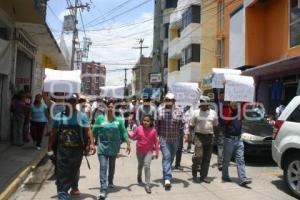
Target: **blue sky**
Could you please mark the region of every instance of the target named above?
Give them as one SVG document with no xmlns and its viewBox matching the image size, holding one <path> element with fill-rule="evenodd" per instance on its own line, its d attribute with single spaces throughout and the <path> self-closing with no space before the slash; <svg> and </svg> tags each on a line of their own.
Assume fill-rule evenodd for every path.
<svg viewBox="0 0 300 200">
<path fill-rule="evenodd" d="M 84 4 L 89 3 L 91 8 L 90 11 L 84 10 L 82 14 L 87 36 L 91 38 L 93 43 L 89 56 L 89 61 L 94 60 L 94 61 L 104 63 L 108 71 L 109 70 L 124 68 L 132 68 L 134 63 L 136 63 L 139 57 L 139 51 L 131 48 L 138 45 L 137 40 L 139 38 L 144 38 L 145 40 L 144 45 L 151 48 L 144 50 L 144 55 L 148 56 L 151 54 L 153 38 L 153 20 L 146 20 L 153 19 L 154 7 L 154 0 L 91 0 L 80 0 Z M 67 5 L 66 0 L 50 0 L 48 3 L 47 22 L 59 42 L 61 36 L 63 16 L 67 13 L 66 9 Z M 119 85 L 123 84 L 124 74 L 123 70 L 118 72 L 108 72 L 107 77 L 107 85 Z M 64 34 L 64 38 L 69 48 L 71 47 L 71 34 Z M 77 27 L 82 31 L 82 24 L 80 19 L 80 15 L 78 15 L 79 22 Z M 78 37 L 82 40 L 85 34 L 81 31 Z M 147 21 L 136 25 L 128 26 L 127 25 L 143 21 Z M 131 73 L 129 73 L 129 82 L 131 79 Z M 126 12 L 126 13 L 118 17 L 114 17 L 121 14 Z M 71 0 L 73 5 L 75 0 Z M 130 12 L 125 11 L 132 9 Z"/>
</svg>

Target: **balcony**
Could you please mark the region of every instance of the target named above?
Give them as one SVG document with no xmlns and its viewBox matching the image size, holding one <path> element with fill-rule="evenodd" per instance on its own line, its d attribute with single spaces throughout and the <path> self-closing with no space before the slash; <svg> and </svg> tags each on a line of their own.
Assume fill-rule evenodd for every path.
<svg viewBox="0 0 300 200">
<path fill-rule="evenodd" d="M 40 24 L 44 24 L 45 22 L 45 16 L 46 12 L 47 2 L 46 0 L 15 0 L 13 1 L 9 0 L 5 0 L 7 1 L 0 1 L 0 7 L 4 10 L 5 10 L 6 14 L 10 16 L 14 21 L 18 22 L 27 23 Z"/>
<path fill-rule="evenodd" d="M 178 10 L 177 8 L 170 16 L 170 28 L 180 28 L 181 24 L 182 15 L 184 11 L 183 9 L 182 11 L 182 7 L 181 9 Z"/>
<path fill-rule="evenodd" d="M 169 42 L 168 57 L 174 59 L 180 59 L 181 57 L 181 51 L 182 51 L 184 47 L 182 42 L 181 42 L 180 38 L 177 38 L 173 39 L 173 40 Z"/>
<path fill-rule="evenodd" d="M 179 39 L 178 37 L 169 42 L 168 54 L 169 58 L 174 59 L 180 59 L 181 57 L 182 50 L 186 47 L 191 44 L 197 44 L 201 43 L 201 25 L 192 23 L 186 29 L 181 32 L 181 36 Z"/>
<path fill-rule="evenodd" d="M 200 5 L 200 0 L 179 0 L 177 6 L 177 8 L 171 13 L 169 21 L 170 23 L 170 28 L 180 28 L 181 24 L 182 16 L 185 11 L 192 5 Z"/>
<path fill-rule="evenodd" d="M 201 64 L 192 62 L 193 63 L 190 63 L 181 67 L 180 71 L 175 71 L 168 74 L 168 84 L 170 84 L 178 82 L 200 82 L 200 76 L 201 72 L 200 68 Z"/>
</svg>

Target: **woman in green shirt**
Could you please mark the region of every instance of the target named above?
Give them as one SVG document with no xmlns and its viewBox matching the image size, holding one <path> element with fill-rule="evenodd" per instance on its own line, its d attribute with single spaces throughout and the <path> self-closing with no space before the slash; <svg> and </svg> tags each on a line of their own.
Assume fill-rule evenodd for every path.
<svg viewBox="0 0 300 200">
<path fill-rule="evenodd" d="M 101 115 L 97 118 L 95 123 L 93 127 L 93 132 L 94 136 L 98 141 L 97 147 L 98 151 L 98 156 L 100 164 L 100 195 L 99 199 L 105 199 L 107 195 L 107 168 L 108 170 L 108 187 L 112 188 L 114 187 L 113 183 L 113 179 L 115 170 L 115 163 L 117 155 L 120 149 L 121 142 L 127 142 L 127 153 L 130 154 L 130 144 L 128 138 L 128 134 L 125 127 L 123 118 L 115 117 L 114 110 L 114 102 L 110 100 L 107 104 L 107 111 L 105 115 Z"/>
</svg>

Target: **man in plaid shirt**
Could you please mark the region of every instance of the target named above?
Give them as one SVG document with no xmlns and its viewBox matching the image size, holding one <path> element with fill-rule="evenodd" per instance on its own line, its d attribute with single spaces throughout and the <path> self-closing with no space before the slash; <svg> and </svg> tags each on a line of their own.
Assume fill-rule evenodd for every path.
<svg viewBox="0 0 300 200">
<path fill-rule="evenodd" d="M 181 109 L 175 107 L 175 95 L 169 92 L 165 97 L 164 104 L 158 109 L 157 124 L 157 130 L 160 140 L 160 146 L 162 153 L 162 158 L 163 176 L 165 189 L 168 190 L 171 188 L 172 171 L 171 167 L 178 148 L 179 141 L 180 137 L 180 131 L 184 125 L 183 117 L 183 113 Z"/>
</svg>

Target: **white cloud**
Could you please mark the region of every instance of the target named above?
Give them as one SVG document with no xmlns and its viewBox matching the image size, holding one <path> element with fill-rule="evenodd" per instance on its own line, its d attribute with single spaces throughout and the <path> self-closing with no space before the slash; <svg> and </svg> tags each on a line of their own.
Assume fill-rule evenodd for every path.
<svg viewBox="0 0 300 200">
<path fill-rule="evenodd" d="M 70 13 L 69 10 L 65 9 L 67 10 L 63 10 L 58 16 L 58 18 L 62 21 L 64 21 L 64 16 L 69 14 Z"/>
<path fill-rule="evenodd" d="M 139 49 L 132 49 L 132 47 L 139 46 L 138 41 L 139 38 L 144 38 L 144 46 L 148 46 L 150 48 L 142 50 L 145 56 L 149 56 L 151 55 L 153 39 L 153 20 L 150 21 L 133 26 L 126 27 L 119 29 L 114 29 L 114 27 L 119 27 L 125 25 L 120 23 L 114 23 L 110 25 L 111 30 L 105 30 L 94 32 L 88 32 L 86 36 L 91 37 L 93 44 L 90 51 L 89 56 L 89 60 L 92 60 L 106 64 L 107 71 L 108 70 L 124 68 L 131 68 L 134 66 L 132 65 L 125 66 L 124 64 L 129 64 L 138 62 L 139 56 Z M 124 70 L 117 72 L 107 72 L 107 85 L 124 85 Z M 140 17 L 131 23 L 140 22 L 149 19 L 153 18 L 153 13 L 142 13 Z M 128 70 L 128 80 L 127 84 L 131 82 L 131 78 L 132 72 Z M 119 64 L 117 63 L 123 64 L 119 66 L 113 64 Z M 81 36 L 82 39 L 82 33 Z"/>
<path fill-rule="evenodd" d="M 90 49 L 88 61 L 100 62 L 105 64 L 108 71 L 106 80 L 106 85 L 116 86 L 120 85 L 124 85 L 124 70 L 120 71 L 109 72 L 109 70 L 128 68 L 132 68 L 137 61 L 138 61 L 140 52 L 139 49 L 135 49 L 131 48 L 139 46 L 138 41 L 139 37 L 144 39 L 144 46 L 150 47 L 143 50 L 143 56 L 149 56 L 151 55 L 153 39 L 153 20 L 149 20 L 149 21 L 132 26 L 128 26 L 124 23 L 117 22 L 105 23 L 103 27 L 106 30 L 92 31 L 86 31 L 87 37 L 91 38 L 93 44 Z M 145 12 L 140 15 L 136 20 L 128 23 L 134 23 L 144 21 L 153 18 L 153 14 L 149 12 Z M 70 54 L 71 52 L 72 34 L 64 34 L 64 39 L 66 43 Z M 127 84 L 131 84 L 132 73 L 130 69 L 127 73 Z M 63 20 L 65 14 L 69 12 L 66 10 L 60 13 L 59 18 Z M 81 41 L 84 36 L 84 32 L 79 32 L 79 37 Z M 127 26 L 123 28 L 115 28 L 125 26 L 123 25 Z M 86 28 L 89 29 L 94 29 L 92 28 Z M 124 65 L 129 64 L 131 65 Z"/>
</svg>

